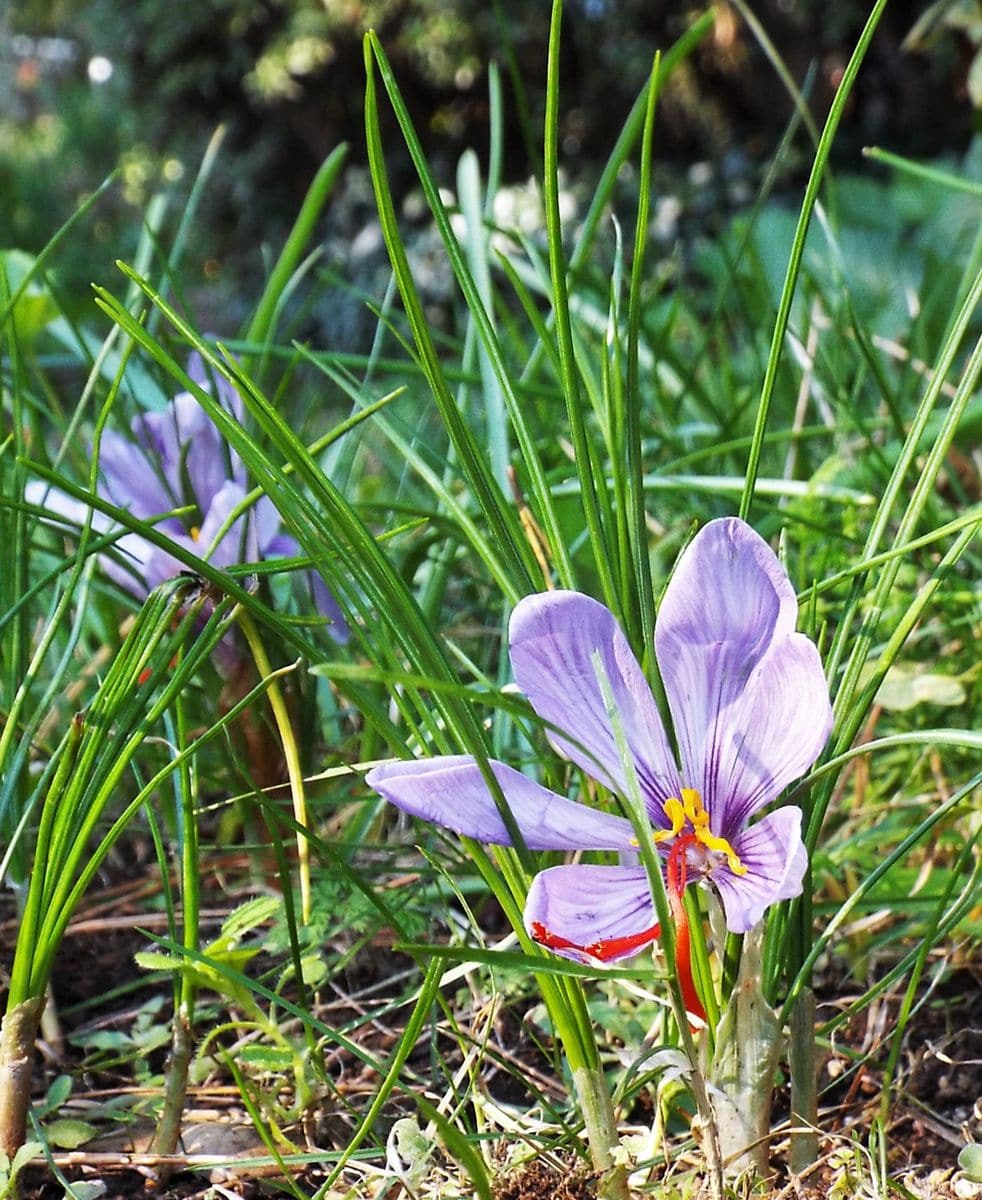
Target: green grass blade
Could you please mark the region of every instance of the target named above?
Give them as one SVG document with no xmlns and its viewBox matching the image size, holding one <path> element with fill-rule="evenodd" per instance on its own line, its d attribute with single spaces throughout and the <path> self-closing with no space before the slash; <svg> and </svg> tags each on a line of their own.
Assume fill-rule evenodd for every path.
<svg viewBox="0 0 982 1200">
<path fill-rule="evenodd" d="M 559 206 L 559 159 L 558 155 L 559 99 L 559 49 L 562 13 L 561 0 L 554 0 L 549 43 L 545 127 L 544 198 L 553 306 L 560 370 L 560 382 L 566 404 L 567 420 L 593 559 L 598 575 L 601 596 L 614 614 L 623 619 L 622 598 L 617 594 L 608 532 L 602 523 L 599 497 L 594 483 L 593 462 L 581 398 L 579 374 L 574 349 L 567 280 L 567 268 Z"/>
<path fill-rule="evenodd" d="M 747 519 L 753 500 L 763 442 L 775 389 L 808 232 L 836 132 L 860 68 L 888 0 L 877 0 L 841 78 L 817 147 L 795 231 L 779 303 L 754 426 L 739 514 L 743 519 Z"/>
<path fill-rule="evenodd" d="M 398 226 L 388 182 L 379 126 L 375 84 L 376 61 L 394 106 L 435 218 L 458 277 L 467 279 L 473 291 L 467 298 L 469 310 L 487 335 L 484 344 L 490 353 L 496 342 L 488 326 L 487 316 L 449 225 L 449 220 L 414 136 L 385 57 L 371 33 L 366 38 L 366 128 L 370 165 L 383 234 L 426 379 L 466 476 L 511 573 L 523 592 L 533 590 L 534 570 L 530 552 L 513 507 L 506 500 L 448 388 L 398 230 Z M 504 395 L 508 383 L 504 370 L 496 373 Z"/>
<path fill-rule="evenodd" d="M 331 152 L 319 168 L 309 188 L 294 224 L 267 282 L 247 331 L 246 338 L 249 343 L 261 347 L 263 355 L 274 334 L 277 309 L 285 288 L 300 262 L 313 235 L 316 223 L 339 175 L 347 155 L 347 145 L 342 143 Z M 252 370 L 252 358 L 246 357 L 243 361 L 247 370 Z"/>
</svg>

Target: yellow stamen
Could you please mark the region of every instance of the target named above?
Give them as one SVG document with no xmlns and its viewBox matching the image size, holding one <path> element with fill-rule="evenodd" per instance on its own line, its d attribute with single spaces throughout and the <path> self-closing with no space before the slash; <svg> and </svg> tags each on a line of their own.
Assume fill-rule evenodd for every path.
<svg viewBox="0 0 982 1200">
<path fill-rule="evenodd" d="M 196 526 L 193 526 L 190 531 L 190 535 L 193 541 L 198 541 L 200 537 L 200 528 Z"/>
<path fill-rule="evenodd" d="M 687 814 L 684 804 L 674 797 L 670 797 L 663 805 L 663 809 L 671 824 L 671 829 L 657 831 L 653 836 L 656 843 L 671 840 L 684 830 Z M 683 789 L 683 799 L 689 790 Z"/>
<path fill-rule="evenodd" d="M 664 802 L 663 810 L 671 825 L 669 829 L 656 831 L 652 837 L 656 843 L 672 840 L 682 832 L 688 822 L 697 841 L 712 851 L 726 856 L 730 870 L 735 874 L 743 876 L 748 872 L 728 840 L 712 833 L 709 828 L 709 813 L 704 809 L 699 791 L 688 788 L 681 789 L 682 799 L 671 797 Z"/>
</svg>

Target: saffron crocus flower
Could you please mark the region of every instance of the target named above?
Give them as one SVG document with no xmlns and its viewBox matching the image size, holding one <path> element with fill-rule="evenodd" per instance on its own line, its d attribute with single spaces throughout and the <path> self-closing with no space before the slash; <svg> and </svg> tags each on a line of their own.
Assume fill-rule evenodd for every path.
<svg viewBox="0 0 982 1200">
<path fill-rule="evenodd" d="M 629 784 L 598 676 L 606 675 L 657 848 L 662 855 L 681 957 L 688 946 L 681 893 L 692 880 L 703 880 L 719 897 L 729 930 L 742 934 L 758 923 L 770 904 L 799 895 L 806 863 L 799 808 L 786 806 L 754 819 L 815 762 L 832 728 L 829 695 L 817 650 L 807 637 L 795 632 L 797 602 L 787 575 L 768 545 L 740 519 L 719 519 L 703 527 L 683 554 L 662 600 L 655 631 L 655 649 L 679 752 L 676 758 L 647 682 L 618 624 L 603 604 L 577 592 L 561 591 L 526 597 L 515 607 L 510 624 L 510 652 L 515 678 L 539 716 L 560 732 L 549 734 L 557 750 L 617 795 L 626 796 Z M 614 961 L 631 956 L 659 934 L 647 873 L 638 862 L 634 829 L 627 819 L 556 795 L 505 764 L 492 761 L 491 768 L 528 847 L 534 850 L 600 850 L 621 852 L 621 866 L 580 863 L 550 867 L 534 877 L 525 906 L 525 926 L 532 937 L 559 954 L 580 961 Z M 368 772 L 367 783 L 399 808 L 482 842 L 509 845 L 509 835 L 476 762 L 466 755 L 387 764 Z M 686 999 L 690 1011 L 700 1012 L 689 978 Z"/>
<path fill-rule="evenodd" d="M 182 392 L 162 410 L 140 414 L 132 421 L 130 439 L 108 428 L 103 434 L 100 449 L 100 494 L 144 522 L 176 509 L 191 505 L 191 515 L 162 517 L 155 524 L 175 543 L 220 568 L 248 562 L 300 555 L 297 541 L 281 532 L 279 514 L 265 495 L 225 529 L 230 516 L 248 494 L 245 466 L 191 393 Z M 104 570 L 117 584 L 140 598 L 164 580 L 177 575 L 185 566 L 174 556 L 135 533 L 122 533 L 116 541 L 117 554 L 100 557 Z M 26 499 L 81 525 L 89 512 L 87 506 L 35 480 L 25 490 Z M 309 573 L 315 606 L 330 622 L 330 632 L 337 642 L 347 641 L 348 627 L 337 603 L 316 572 Z M 220 375 L 215 382 L 219 402 L 237 422 L 243 419 L 242 399 Z M 211 388 L 198 353 L 189 360 L 188 375 L 202 386 Z M 114 523 L 96 511 L 91 524 L 98 533 L 110 530 Z"/>
</svg>

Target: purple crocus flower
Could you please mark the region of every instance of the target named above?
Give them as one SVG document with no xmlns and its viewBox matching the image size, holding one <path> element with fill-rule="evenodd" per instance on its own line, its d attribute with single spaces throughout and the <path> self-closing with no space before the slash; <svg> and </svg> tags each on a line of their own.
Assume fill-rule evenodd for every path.
<svg viewBox="0 0 982 1200">
<path fill-rule="evenodd" d="M 594 663 L 597 655 L 611 690 L 658 850 L 664 855 L 674 918 L 682 928 L 681 891 L 695 878 L 710 884 L 722 903 L 728 929 L 739 934 L 753 927 L 772 903 L 799 895 L 807 860 L 801 836 L 802 811 L 789 805 L 753 819 L 813 764 L 829 736 L 832 718 L 827 686 L 816 647 L 795 630 L 797 602 L 787 575 L 768 545 L 744 521 L 728 518 L 707 523 L 683 553 L 663 597 L 655 632 L 655 650 L 679 749 L 676 759 L 645 676 L 616 621 L 603 605 L 579 592 L 555 591 L 525 598 L 515 607 L 510 624 L 510 653 L 515 679 L 540 717 L 561 732 L 550 734 L 555 749 L 615 793 L 626 796 L 628 784 Z M 562 955 L 581 961 L 614 961 L 630 956 L 659 933 L 646 871 L 638 862 L 634 829 L 627 819 L 560 797 L 499 761 L 490 765 L 530 850 L 601 850 L 621 852 L 621 865 L 570 864 L 548 868 L 535 876 L 527 899 L 524 922 L 531 936 Z M 509 845 L 510 837 L 476 762 L 466 755 L 387 764 L 369 771 L 366 782 L 399 808 L 482 842 Z"/>
<path fill-rule="evenodd" d="M 100 445 L 101 495 L 145 522 L 177 508 L 193 505 L 193 513 L 185 517 L 169 516 L 155 523 L 177 545 L 219 567 L 301 554 L 297 541 L 281 532 L 279 515 L 268 497 L 263 496 L 218 536 L 247 493 L 246 468 L 192 394 L 182 391 L 163 410 L 139 414 L 131 424 L 131 439 L 107 428 Z M 185 564 L 136 533 L 122 533 L 116 541 L 117 555 L 100 557 L 106 575 L 139 599 L 163 581 L 180 573 Z M 35 480 L 24 491 L 28 503 L 42 504 L 63 518 L 82 524 L 89 512 L 87 506 Z M 349 629 L 338 604 L 316 572 L 309 574 L 316 609 L 330 621 L 330 633 L 337 642 L 347 642 Z M 239 423 L 243 416 L 242 400 L 226 380 L 218 375 L 214 384 L 220 405 Z M 187 373 L 202 387 L 212 388 L 198 353 L 191 354 Z M 96 511 L 91 524 L 98 533 L 115 528 L 109 519 Z"/>
</svg>

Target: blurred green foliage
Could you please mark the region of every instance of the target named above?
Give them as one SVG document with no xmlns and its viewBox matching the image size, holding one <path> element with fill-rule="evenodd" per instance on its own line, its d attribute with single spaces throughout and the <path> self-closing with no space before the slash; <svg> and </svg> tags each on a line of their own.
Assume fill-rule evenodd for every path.
<svg viewBox="0 0 982 1200">
<path fill-rule="evenodd" d="M 341 141 L 351 142 L 353 162 L 364 161 L 362 35 L 376 29 L 396 72 L 410 112 L 438 175 L 451 181 L 458 156 L 469 145 L 484 153 L 488 136 L 487 67 L 496 59 L 507 86 L 504 165 L 507 178 L 524 179 L 538 170 L 548 6 L 505 0 L 181 0 L 164 6 L 156 0 L 24 0 L 0 20 L 0 153 L 0 224 L 4 247 L 37 252 L 87 193 L 118 167 L 121 184 L 98 208 L 88 234 L 60 264 L 60 282 L 70 296 L 87 300 L 90 281 L 107 282 L 115 257 L 128 257 L 136 241 L 141 213 L 153 193 L 171 191 L 179 206 L 215 127 L 226 126 L 220 186 L 208 189 L 189 255 L 202 285 L 224 280 L 222 296 L 206 319 L 228 331 L 242 317 L 236 293 L 254 291 L 264 266 L 256 247 L 278 246 L 320 161 Z M 676 74 L 659 103 L 657 160 L 728 159 L 750 164 L 767 161 L 793 109 L 791 100 L 741 14 L 742 3 L 717 4 L 715 32 Z M 570 176 L 589 182 L 614 124 L 623 119 L 647 75 L 654 52 L 669 45 L 705 7 L 644 0 L 569 0 L 564 24 L 562 150 Z M 865 141 L 882 140 L 904 153 L 932 153 L 964 146 L 972 119 L 966 84 L 972 31 L 916 40 L 917 54 L 900 49 L 917 22 L 920 5 L 897 3 L 879 31 L 851 113 L 852 142 L 847 129 L 840 142 L 851 153 Z M 755 4 L 754 11 L 818 115 L 826 110 L 845 53 L 868 13 L 862 2 L 828 7 L 801 0 L 795 4 Z M 383 127 L 395 193 L 413 186 L 404 150 L 392 127 Z"/>
</svg>

